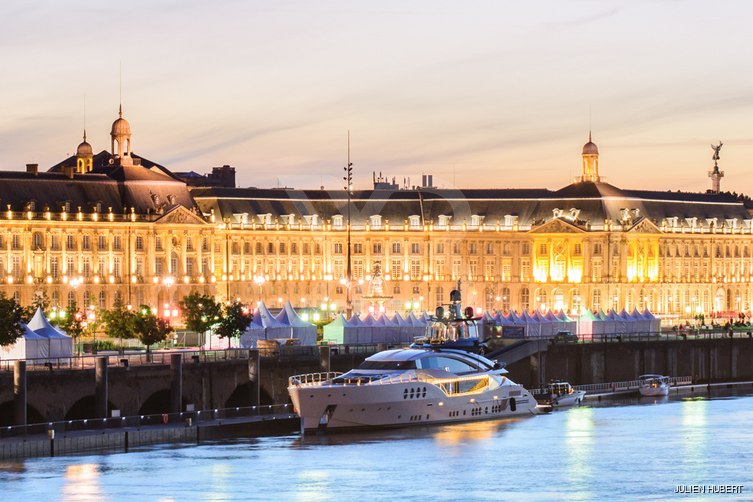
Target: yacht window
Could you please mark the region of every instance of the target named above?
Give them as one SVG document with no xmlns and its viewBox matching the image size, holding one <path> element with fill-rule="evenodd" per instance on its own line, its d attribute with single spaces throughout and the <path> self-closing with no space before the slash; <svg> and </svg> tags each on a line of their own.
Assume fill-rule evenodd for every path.
<svg viewBox="0 0 753 502">
<path fill-rule="evenodd" d="M 362 363 L 357 369 L 380 370 L 393 370 L 416 369 L 416 362 L 412 360 L 402 361 L 369 361 L 367 360 Z"/>
<path fill-rule="evenodd" d="M 477 372 L 478 368 L 463 361 L 449 357 L 439 356 L 433 356 L 419 359 L 420 369 L 438 369 L 457 374 L 472 372 Z"/>
</svg>

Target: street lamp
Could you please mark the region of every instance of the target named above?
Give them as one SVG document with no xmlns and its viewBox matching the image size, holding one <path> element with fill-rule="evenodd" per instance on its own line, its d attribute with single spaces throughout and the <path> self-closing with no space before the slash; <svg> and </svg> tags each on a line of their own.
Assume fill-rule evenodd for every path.
<svg viewBox="0 0 753 502">
<path fill-rule="evenodd" d="M 253 280 L 256 285 L 258 286 L 259 290 L 259 295 L 260 301 L 263 293 L 262 288 L 262 287 L 265 282 L 265 280 L 264 276 L 260 275 L 256 275 Z"/>
</svg>

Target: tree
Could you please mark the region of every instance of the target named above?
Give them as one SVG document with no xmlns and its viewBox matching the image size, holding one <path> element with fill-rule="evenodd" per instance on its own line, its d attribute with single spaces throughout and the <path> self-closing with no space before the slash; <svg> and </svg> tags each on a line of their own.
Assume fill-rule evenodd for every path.
<svg viewBox="0 0 753 502">
<path fill-rule="evenodd" d="M 136 316 L 134 312 L 124 306 L 121 300 L 117 299 L 112 309 L 102 311 L 101 316 L 102 321 L 106 324 L 106 333 L 112 338 L 117 338 L 120 340 L 121 352 L 123 349 L 123 339 L 135 338 L 135 322 Z"/>
<path fill-rule="evenodd" d="M 74 343 L 77 344 L 77 341 L 83 333 L 85 329 L 85 315 L 78 309 L 75 300 L 63 311 L 60 314 L 53 322 L 70 336 L 74 339 Z"/>
<path fill-rule="evenodd" d="M 24 323 L 28 323 L 36 312 L 37 308 L 41 307 L 43 312 L 47 312 L 50 305 L 50 300 L 45 290 L 38 290 L 33 293 L 32 305 L 23 308 L 22 316 L 22 320 Z"/>
<path fill-rule="evenodd" d="M 5 293 L 0 293 L 0 345 L 4 346 L 14 343 L 17 339 L 23 335 L 23 329 L 21 325 L 23 308 L 12 298 L 6 298 Z"/>
<path fill-rule="evenodd" d="M 139 309 L 135 316 L 134 329 L 136 336 L 147 348 L 149 354 L 151 345 L 166 340 L 168 335 L 174 331 L 168 320 L 156 316 L 148 306 L 142 305 Z"/>
<path fill-rule="evenodd" d="M 244 333 L 251 322 L 253 317 L 252 313 L 243 305 L 239 302 L 235 301 L 224 306 L 222 317 L 216 329 L 216 333 L 222 338 L 228 338 L 228 349 L 231 345 L 231 339 L 235 337 L 239 338 Z"/>
<path fill-rule="evenodd" d="M 202 295 L 197 292 L 193 292 L 185 297 L 179 302 L 182 311 L 183 311 L 187 329 L 200 333 L 204 333 L 211 330 L 213 326 L 219 323 L 222 315 L 222 305 L 209 295 Z"/>
</svg>

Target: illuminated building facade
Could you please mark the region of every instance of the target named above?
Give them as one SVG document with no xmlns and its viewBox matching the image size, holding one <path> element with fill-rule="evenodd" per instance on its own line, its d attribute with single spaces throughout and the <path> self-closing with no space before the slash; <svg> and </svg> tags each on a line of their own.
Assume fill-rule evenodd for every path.
<svg viewBox="0 0 753 502">
<path fill-rule="evenodd" d="M 385 183 L 352 194 L 351 215 L 353 294 L 355 310 L 365 312 L 371 305 L 366 297 L 374 270 L 380 266 L 384 305 L 388 311 L 433 310 L 462 279 L 466 303 L 487 310 L 614 308 L 641 309 L 683 317 L 698 313 L 748 311 L 751 299 L 753 220 L 743 202 L 727 194 L 624 190 L 609 184 L 599 175 L 599 148 L 589 139 L 583 149 L 583 174 L 562 189 L 440 189 L 429 186 L 402 189 Z M 111 150 L 95 154 L 85 139 L 74 155 L 42 173 L 32 164 L 23 172 L 1 172 L 0 289 L 27 305 L 37 296 L 45 294 L 52 304 L 63 307 L 72 301 L 107 309 L 119 298 L 126 304 L 150 304 L 173 314 L 179 299 L 193 290 L 248 302 L 264 299 L 272 308 L 289 299 L 296 307 L 318 307 L 324 303 L 342 312 L 346 299 L 347 197 L 344 191 L 239 188 L 228 187 L 232 167 L 224 166 L 209 187 L 196 174 L 189 183 L 166 168 L 132 153 L 130 125 L 120 113 L 112 128 Z"/>
</svg>

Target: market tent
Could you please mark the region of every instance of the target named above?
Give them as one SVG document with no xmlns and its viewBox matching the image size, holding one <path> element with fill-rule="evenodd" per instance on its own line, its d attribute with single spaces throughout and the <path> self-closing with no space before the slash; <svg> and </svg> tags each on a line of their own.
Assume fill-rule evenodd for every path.
<svg viewBox="0 0 753 502">
<path fill-rule="evenodd" d="M 274 319 L 283 325 L 290 327 L 292 332 L 292 338 L 300 339 L 300 345 L 316 345 L 316 326 L 302 319 L 293 308 L 291 303 L 288 300 L 280 312 Z"/>
<path fill-rule="evenodd" d="M 372 343 L 398 343 L 402 341 L 400 338 L 400 330 L 397 318 L 397 315 L 391 319 L 385 314 L 379 315 L 381 316 L 376 317 L 372 326 Z"/>
<path fill-rule="evenodd" d="M 40 307 L 38 307 L 34 315 L 28 324 L 28 328 L 38 335 L 46 338 L 48 342 L 48 358 L 64 358 L 73 356 L 73 339 L 56 328 L 49 323 Z"/>
<path fill-rule="evenodd" d="M 260 302 L 257 310 L 254 314 L 252 321 L 244 333 L 240 338 L 240 347 L 245 348 L 255 348 L 257 340 L 281 339 L 292 338 L 293 329 L 291 325 L 287 325 L 277 321 L 269 311 L 264 302 Z M 214 339 L 212 339 L 213 346 L 215 344 Z"/>
<path fill-rule="evenodd" d="M 360 320 L 360 316 L 356 316 L 350 321 L 355 321 L 354 323 L 357 327 L 356 343 L 361 344 L 368 344 L 373 343 L 373 327 L 376 321 L 370 312 L 366 317 Z"/>
<path fill-rule="evenodd" d="M 602 335 L 604 326 L 603 321 L 590 310 L 585 310 L 580 316 L 578 320 L 578 334 L 580 338 L 587 340 L 593 339 L 594 335 Z"/>
<path fill-rule="evenodd" d="M 636 331 L 644 334 L 652 332 L 651 325 L 650 321 L 646 318 L 635 308 L 630 315 L 635 321 Z"/>
<path fill-rule="evenodd" d="M 422 319 L 420 319 L 411 311 L 405 320 L 410 323 L 412 336 L 411 340 L 418 338 L 422 338 L 426 336 L 426 332 L 427 322 Z"/>
<path fill-rule="evenodd" d="M 555 322 L 554 322 L 544 314 L 537 310 L 533 313 L 532 317 L 538 321 L 540 326 L 540 336 L 549 338 L 553 336 L 556 332 Z M 548 311 L 548 314 L 551 314 L 551 311 Z"/>
<path fill-rule="evenodd" d="M 339 314 L 332 322 L 323 327 L 323 342 L 333 344 L 352 344 L 357 343 L 357 333 L 358 327 L 353 325 L 353 321 L 357 318 L 353 317 L 350 321 L 345 318 L 343 314 Z"/>
<path fill-rule="evenodd" d="M 601 309 L 598 310 L 598 315 L 601 320 L 603 324 L 603 334 L 616 334 L 616 324 L 613 318 L 608 315 Z"/>
<path fill-rule="evenodd" d="M 558 330 L 562 330 L 569 331 L 573 333 L 577 332 L 577 320 L 570 318 L 564 310 L 560 310 L 558 314 L 555 315 L 560 323 Z"/>
<path fill-rule="evenodd" d="M 648 308 L 645 308 L 642 314 L 643 317 L 649 321 L 650 331 L 653 332 L 660 332 L 661 328 L 660 323 L 661 325 L 661 320 L 652 314 Z"/>
<path fill-rule="evenodd" d="M 49 342 L 47 338 L 36 333 L 28 328 L 27 324 L 21 323 L 23 334 L 12 344 L 0 347 L 0 355 L 2 359 L 47 359 L 49 348 Z"/>
<path fill-rule="evenodd" d="M 541 324 L 535 317 L 531 316 L 528 312 L 524 310 L 520 316 L 520 318 L 523 322 L 525 326 L 525 336 L 528 338 L 537 338 L 542 336 L 541 329 Z"/>
</svg>

